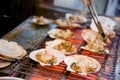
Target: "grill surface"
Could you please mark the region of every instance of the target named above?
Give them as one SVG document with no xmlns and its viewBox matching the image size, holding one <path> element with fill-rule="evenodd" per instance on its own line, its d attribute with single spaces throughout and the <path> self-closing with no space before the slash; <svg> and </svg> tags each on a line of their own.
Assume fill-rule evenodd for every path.
<svg viewBox="0 0 120 80">
<path fill-rule="evenodd" d="M 32 61 L 28 56 L 26 56 L 21 60 L 17 62 L 16 63 L 13 67 L 11 72 L 10 75 L 24 78 L 23 77 L 27 80 L 42 80 L 40 79 L 46 80 L 50 80 L 48 79 L 55 80 L 97 80 L 114 80 L 118 78 L 119 74 L 118 74 L 120 70 L 118 71 L 119 67 L 117 63 L 119 63 L 120 60 L 119 45 L 118 46 L 119 42 L 120 44 L 119 37 L 117 37 L 111 40 L 112 42 L 112 44 L 106 46 L 110 51 L 110 53 L 105 55 L 97 55 L 90 52 L 84 50 L 80 50 L 79 47 L 85 44 L 81 37 L 80 36 L 80 29 L 75 29 L 77 30 L 71 30 L 74 32 L 75 38 L 73 39 L 68 40 L 75 44 L 78 48 L 78 52 L 77 54 L 87 55 L 94 58 L 99 61 L 102 67 L 101 68 L 99 72 L 91 74 L 89 74 L 86 76 L 82 76 L 79 74 L 72 72 L 66 71 L 66 66 L 64 62 L 57 66 L 44 66 L 46 67 L 41 66 L 36 62 Z M 38 42 L 38 43 L 32 50 L 28 50 L 28 53 L 32 51 L 40 48 L 44 48 L 45 44 L 46 41 L 53 40 L 47 36 L 40 42 Z M 116 78 L 115 75 L 118 75 Z M 115 71 L 116 69 L 118 72 Z M 119 57 L 119 60 L 116 59 L 118 59 Z"/>
</svg>

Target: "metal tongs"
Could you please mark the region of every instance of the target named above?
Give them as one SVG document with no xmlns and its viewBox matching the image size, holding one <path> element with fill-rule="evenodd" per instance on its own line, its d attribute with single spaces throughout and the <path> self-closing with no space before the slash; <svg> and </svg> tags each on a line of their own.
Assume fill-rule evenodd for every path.
<svg viewBox="0 0 120 80">
<path fill-rule="evenodd" d="M 106 37 L 100 22 L 99 22 L 97 13 L 94 7 L 92 2 L 89 0 L 88 1 L 88 8 L 93 18 L 93 20 L 100 34 L 103 38 L 105 41 L 106 39 Z"/>
</svg>

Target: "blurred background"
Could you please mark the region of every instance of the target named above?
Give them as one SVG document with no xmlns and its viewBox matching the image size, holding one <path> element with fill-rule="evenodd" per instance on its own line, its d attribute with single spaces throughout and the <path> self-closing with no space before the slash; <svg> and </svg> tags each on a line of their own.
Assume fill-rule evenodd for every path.
<svg viewBox="0 0 120 80">
<path fill-rule="evenodd" d="M 83 6 L 82 2 L 80 1 L 82 0 L 2 0 L 0 3 L 0 29 L 1 27 L 0 32 L 0 37 L 4 36 L 4 35 L 10 31 L 18 25 L 31 16 L 34 15 L 40 16 L 41 15 L 46 17 L 55 19 L 59 18 L 64 17 L 64 14 L 67 13 L 82 13 L 89 12 L 87 8 Z M 94 0 L 94 4 L 96 9 L 98 13 L 98 14 L 111 16 L 115 16 L 120 17 L 120 0 Z"/>
</svg>

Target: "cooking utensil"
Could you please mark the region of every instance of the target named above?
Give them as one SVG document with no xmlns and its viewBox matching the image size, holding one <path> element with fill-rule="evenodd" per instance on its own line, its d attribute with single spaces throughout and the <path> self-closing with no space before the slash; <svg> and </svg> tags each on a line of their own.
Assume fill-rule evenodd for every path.
<svg viewBox="0 0 120 80">
<path fill-rule="evenodd" d="M 92 16 L 93 20 L 94 21 L 97 28 L 102 37 L 105 39 L 106 37 L 100 22 L 99 21 L 97 13 L 94 7 L 92 2 L 89 0 L 88 1 L 88 8 Z"/>
</svg>

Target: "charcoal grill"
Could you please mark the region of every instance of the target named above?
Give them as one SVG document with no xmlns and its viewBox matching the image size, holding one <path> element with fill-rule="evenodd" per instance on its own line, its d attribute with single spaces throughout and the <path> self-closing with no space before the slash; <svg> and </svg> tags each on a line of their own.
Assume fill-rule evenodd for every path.
<svg viewBox="0 0 120 80">
<path fill-rule="evenodd" d="M 90 52 L 82 50 L 79 49 L 80 46 L 84 45 L 84 41 L 80 38 L 80 34 L 79 34 L 81 30 L 79 29 L 74 30 L 73 31 L 75 34 L 76 38 L 74 39 L 70 39 L 69 41 L 73 42 L 75 44 L 79 44 L 78 51 L 79 54 L 87 55 L 96 59 L 100 62 L 101 66 L 102 66 L 99 72 L 91 74 L 86 75 L 88 76 L 83 76 L 79 74 L 73 72 L 67 71 L 66 70 L 66 66 L 64 62 L 57 66 L 46 66 L 44 67 L 42 66 L 38 63 L 32 60 L 28 57 L 28 55 L 23 58 L 23 59 L 16 62 L 13 66 L 10 73 L 10 76 L 14 76 L 24 78 L 27 80 L 119 80 L 120 78 L 120 63 L 120 42 L 119 33 L 119 29 L 116 30 L 117 35 L 116 36 L 115 38 L 111 40 L 113 42 L 110 45 L 106 46 L 110 51 L 109 54 L 103 55 L 97 55 L 93 54 Z M 37 41 L 37 45 L 35 45 L 33 49 L 28 50 L 27 49 L 28 53 L 32 51 L 37 49 L 42 48 L 45 46 L 45 42 L 51 40 L 53 40 L 48 36 L 46 36 L 42 41 L 38 42 Z"/>
</svg>

